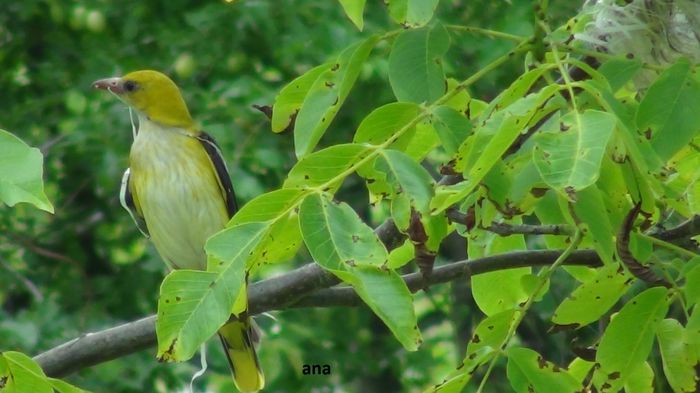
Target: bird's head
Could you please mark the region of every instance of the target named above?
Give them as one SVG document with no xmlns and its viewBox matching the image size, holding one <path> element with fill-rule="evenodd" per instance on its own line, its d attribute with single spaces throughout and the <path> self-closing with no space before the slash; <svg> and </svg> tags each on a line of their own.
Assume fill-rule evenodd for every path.
<svg viewBox="0 0 700 393">
<path fill-rule="evenodd" d="M 186 128 L 192 128 L 194 124 L 184 100 L 176 84 L 167 76 L 159 72 L 150 70 L 143 70 L 129 73 L 121 77 L 115 77 L 98 80 L 92 84 L 95 88 L 109 91 L 117 96 L 128 105 L 152 121 L 168 126 Z"/>
</svg>

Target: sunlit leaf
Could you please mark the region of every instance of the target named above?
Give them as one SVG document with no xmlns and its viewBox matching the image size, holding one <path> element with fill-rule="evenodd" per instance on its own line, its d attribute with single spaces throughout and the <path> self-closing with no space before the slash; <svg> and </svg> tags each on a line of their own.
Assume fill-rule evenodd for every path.
<svg viewBox="0 0 700 393">
<path fill-rule="evenodd" d="M 312 194 L 305 199 L 300 208 L 300 224 L 304 240 L 310 253 L 319 264 L 353 287 L 362 299 L 387 326 L 407 350 L 416 350 L 421 341 L 413 308 L 412 297 L 405 283 L 397 273 L 384 267 L 388 261 L 388 253 L 371 228 L 367 226 L 347 204 L 334 202 L 319 194 Z"/>
<path fill-rule="evenodd" d="M 296 119 L 294 128 L 295 150 L 297 157 L 301 158 L 312 151 L 336 115 L 356 81 L 362 66 L 379 38 L 376 34 L 359 43 L 355 44 L 344 50 L 332 64 L 329 69 L 321 73 L 310 88 Z"/>
<path fill-rule="evenodd" d="M 336 271 L 335 274 L 353 287 L 360 297 L 386 325 L 407 351 L 416 351 L 422 342 L 422 338 L 417 325 L 417 320 L 413 306 L 413 297 L 402 278 L 393 270 L 385 269 L 380 267 L 363 265 L 354 267 L 346 271 Z"/>
<path fill-rule="evenodd" d="M 298 188 L 302 189 L 323 186 L 328 188 L 320 191 L 326 191 L 335 190 L 340 184 L 344 178 L 353 172 L 348 170 L 371 152 L 371 147 L 365 145 L 353 144 L 343 144 L 341 145 L 335 145 L 313 153 L 302 158 L 289 172 L 288 177 L 283 186 L 285 188 Z"/>
<path fill-rule="evenodd" d="M 181 361 L 189 359 L 201 345 L 208 339 L 228 320 L 235 301 L 241 289 L 245 288 L 246 264 L 251 252 L 258 242 L 266 226 L 264 223 L 247 223 L 227 229 L 210 238 L 205 247 L 209 256 L 207 271 L 187 270 L 175 270 L 168 274 L 161 285 L 156 328 L 158 339 L 158 358 L 164 361 Z"/>
<path fill-rule="evenodd" d="M 563 369 L 544 360 L 541 355 L 534 351 L 527 348 L 517 347 L 508 348 L 507 354 L 508 358 L 507 370 L 508 380 L 515 391 L 519 393 L 542 392 L 550 391 L 563 393 L 580 391 L 583 386 L 572 377 L 567 370 Z"/>
<path fill-rule="evenodd" d="M 358 265 L 373 265 L 378 266 L 387 262 L 388 254 L 384 246 L 370 227 L 365 224 L 350 206 L 344 203 L 337 203 L 329 200 L 320 194 L 312 194 L 305 199 L 300 208 L 300 223 L 304 241 L 315 261 L 325 268 L 332 270 L 343 270 Z"/>
<path fill-rule="evenodd" d="M 695 369 L 698 359 L 694 349 L 689 343 L 686 333 L 682 325 L 676 319 L 664 319 L 660 324 L 658 328 L 657 335 L 661 354 L 663 362 L 663 369 L 667 379 L 674 392 L 692 392 L 696 391 L 697 381 L 697 377 Z"/>
<path fill-rule="evenodd" d="M 362 31 L 364 26 L 363 13 L 365 5 L 366 0 L 339 0 L 345 12 L 348 17 L 359 30 Z"/>
<path fill-rule="evenodd" d="M 7 131 L 0 129 L 0 201 L 10 206 L 23 202 L 30 203 L 38 208 L 50 213 L 54 213 L 54 208 L 44 193 L 42 174 L 43 170 L 43 156 L 39 149 L 30 147 L 21 140 Z"/>
<path fill-rule="evenodd" d="M 500 270 L 472 276 L 471 280 L 473 297 L 480 309 L 487 315 L 493 315 L 502 311 L 511 309 L 526 301 L 529 295 L 522 286 L 522 276 L 532 273 L 530 267 Z M 527 249 L 523 235 L 513 235 L 505 237 L 501 237 L 492 233 L 474 229 L 471 234 L 468 244 L 468 256 L 472 259 L 498 254 L 502 252 L 511 252 L 517 250 L 523 250 Z"/>
<path fill-rule="evenodd" d="M 616 123 L 616 117 L 608 113 L 592 110 L 588 110 L 582 113 L 571 112 L 561 118 L 560 123 L 561 133 L 542 133 L 537 136 L 537 143 L 533 152 L 536 165 L 544 181 L 553 188 L 562 190 L 569 188 L 580 190 L 594 183 L 598 178 L 602 159 L 608 141 Z"/>
<path fill-rule="evenodd" d="M 286 129 L 294 119 L 301 107 L 310 89 L 319 76 L 329 70 L 332 64 L 325 63 L 309 70 L 300 76 L 293 80 L 282 89 L 275 99 L 271 122 L 271 128 L 273 132 L 279 133 Z"/>
<path fill-rule="evenodd" d="M 442 382 L 425 390 L 424 393 L 459 393 L 463 392 L 464 388 L 471 379 L 474 373 L 479 366 L 487 362 L 495 352 L 493 348 L 489 347 L 484 347 L 467 356 L 463 361 L 459 368 L 446 377 Z"/>
<path fill-rule="evenodd" d="M 8 351 L 0 353 L 0 361 L 4 361 L 8 373 L 3 391 L 22 393 L 26 392 L 39 393 L 53 393 L 53 389 L 48 381 L 46 376 L 40 366 L 29 357 L 21 352 Z M 2 379 L 3 375 L 0 375 L 0 379 Z"/>
<path fill-rule="evenodd" d="M 300 199 L 305 195 L 302 189 L 291 188 L 289 189 L 281 189 L 260 195 L 242 207 L 230 221 L 228 227 L 254 222 L 265 222 L 267 226 L 251 257 L 248 262 L 254 266 L 265 264 L 281 262 L 288 260 L 294 256 L 303 242 L 298 222 L 298 214 L 294 208 L 300 204 Z"/>
<path fill-rule="evenodd" d="M 565 299 L 559 305 L 555 311 L 552 320 L 555 324 L 576 327 L 584 326 L 599 320 L 619 299 L 627 290 L 631 282 L 630 278 L 619 264 L 610 264 L 597 270 L 597 275 L 592 279 L 581 284 Z"/>
</svg>

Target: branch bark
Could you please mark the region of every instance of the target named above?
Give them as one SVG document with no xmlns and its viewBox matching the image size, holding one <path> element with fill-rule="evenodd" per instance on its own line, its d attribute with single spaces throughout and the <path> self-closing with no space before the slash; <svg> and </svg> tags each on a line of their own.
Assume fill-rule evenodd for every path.
<svg viewBox="0 0 700 393">
<path fill-rule="evenodd" d="M 62 377 L 82 369 L 151 347 L 156 344 L 155 323 L 156 316 L 152 316 L 94 333 L 89 333 L 58 346 L 34 357 L 48 376 Z M 249 310 L 252 315 L 268 311 L 289 308 L 356 306 L 362 303 L 351 287 L 326 288 L 337 283 L 337 279 L 313 262 L 280 276 L 253 283 L 249 289 Z M 551 264 L 561 252 L 556 250 L 522 251 L 492 256 L 470 261 L 461 261 L 437 267 L 426 283 L 420 273 L 407 274 L 403 276 L 409 288 L 413 291 L 429 286 L 498 270 L 527 266 L 534 266 Z M 566 263 L 570 265 L 599 266 L 601 262 L 594 250 L 582 250 L 573 253 Z"/>
</svg>

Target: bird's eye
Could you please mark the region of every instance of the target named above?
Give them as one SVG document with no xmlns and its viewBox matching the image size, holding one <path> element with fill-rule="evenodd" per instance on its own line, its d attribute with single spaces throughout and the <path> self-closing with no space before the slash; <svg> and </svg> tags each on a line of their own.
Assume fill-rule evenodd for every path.
<svg viewBox="0 0 700 393">
<path fill-rule="evenodd" d="M 132 92 L 137 89 L 137 84 L 133 81 L 131 80 L 127 80 L 124 84 L 124 89 L 128 92 Z"/>
</svg>

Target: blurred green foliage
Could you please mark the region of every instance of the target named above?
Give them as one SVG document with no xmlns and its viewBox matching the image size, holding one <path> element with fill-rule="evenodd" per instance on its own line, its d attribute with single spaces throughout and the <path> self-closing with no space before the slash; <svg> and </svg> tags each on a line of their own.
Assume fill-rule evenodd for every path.
<svg viewBox="0 0 700 393">
<path fill-rule="evenodd" d="M 127 108 L 112 97 L 91 90 L 92 80 L 147 68 L 165 71 L 179 84 L 196 120 L 219 141 L 230 168 L 240 204 L 279 186 L 295 161 L 292 133 L 271 134 L 267 118 L 251 106 L 270 103 L 284 84 L 367 35 L 397 29 L 380 1 L 367 2 L 364 31 L 359 33 L 335 0 L 237 1 L 231 4 L 220 1 L 85 1 L 31 0 L 0 3 L 0 126 L 44 152 L 46 191 L 57 211 L 53 216 L 24 205 L 0 210 L 0 348 L 34 355 L 69 339 L 153 313 L 164 266 L 150 244 L 142 237 L 118 202 L 118 190 L 132 135 Z M 419 352 L 406 353 L 381 322 L 367 309 L 302 309 L 275 313 L 276 319 L 258 318 L 265 332 L 261 356 L 270 391 L 417 391 L 445 376 L 460 361 L 474 320 L 480 320 L 462 283 L 440 286 L 416 299 L 419 322 L 425 341 Z M 90 368 L 68 378 L 73 384 L 96 391 L 123 392 L 172 392 L 183 387 L 198 367 L 197 361 L 177 365 L 155 363 L 153 349 Z M 349 140 L 356 126 L 373 109 L 394 99 L 386 75 L 389 48 L 384 41 L 373 53 L 321 146 Z M 531 1 L 471 1 L 443 0 L 436 11 L 442 22 L 479 26 L 521 35 L 532 32 Z M 444 65 L 448 75 L 463 79 L 512 47 L 512 43 L 450 31 L 452 45 Z M 542 335 L 544 323 L 535 311 L 523 322 L 523 337 L 550 360 L 559 360 L 563 337 Z M 484 101 L 493 97 L 521 71 L 516 61 L 485 77 L 470 93 Z M 222 353 L 210 350 L 210 370 L 197 386 L 220 392 L 233 387 Z M 359 181 L 349 180 L 342 191 L 343 198 L 372 221 L 366 202 L 366 191 Z M 331 364 L 332 376 L 302 377 L 302 364 Z M 575 14 L 577 3 L 552 4 L 551 17 L 561 20 Z M 495 392 L 506 386 L 505 369 L 497 369 L 490 383 Z M 563 298 L 568 284 L 565 278 L 550 291 Z M 292 268 L 293 264 L 278 265 L 263 274 L 273 274 Z M 447 257 L 461 258 L 459 242 Z M 546 301 L 537 306 L 552 310 L 558 301 Z M 310 260 L 301 256 L 296 264 Z"/>
</svg>

